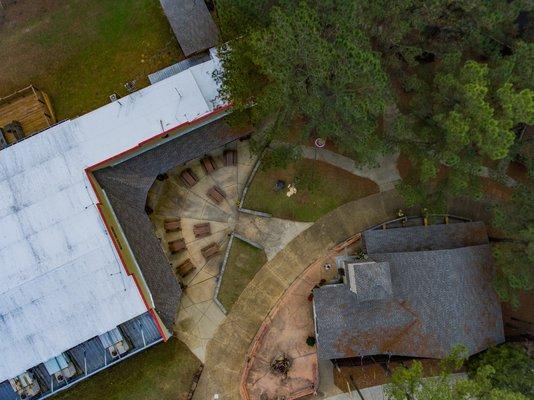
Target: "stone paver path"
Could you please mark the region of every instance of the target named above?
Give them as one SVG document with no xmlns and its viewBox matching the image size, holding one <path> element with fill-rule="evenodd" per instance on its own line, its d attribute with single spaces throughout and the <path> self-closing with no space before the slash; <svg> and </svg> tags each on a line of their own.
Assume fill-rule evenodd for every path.
<svg viewBox="0 0 534 400">
<path fill-rule="evenodd" d="M 236 400 L 240 398 L 239 389 L 239 382 L 251 342 L 266 316 L 292 282 L 315 260 L 344 239 L 367 228 L 395 218 L 398 209 L 405 208 L 403 200 L 395 190 L 390 190 L 345 204 L 321 218 L 300 234 L 263 266 L 242 293 L 223 322 L 219 326 L 207 346 L 205 368 L 194 396 L 194 400 L 212 400 L 216 394 L 220 400 Z M 488 221 L 490 217 L 486 205 L 467 199 L 460 199 L 449 205 L 449 213 L 455 215 L 467 215 L 474 219 Z"/>
</svg>

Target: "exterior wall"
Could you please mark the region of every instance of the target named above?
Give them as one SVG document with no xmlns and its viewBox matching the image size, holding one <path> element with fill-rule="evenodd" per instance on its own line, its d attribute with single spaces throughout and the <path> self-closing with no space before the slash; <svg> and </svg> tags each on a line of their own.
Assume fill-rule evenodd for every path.
<svg viewBox="0 0 534 400">
<path fill-rule="evenodd" d="M 111 359 L 108 350 L 103 347 L 99 338 L 95 337 L 65 352 L 76 367 L 77 374 L 65 382 L 60 383 L 49 375 L 43 363 L 30 369 L 41 388 L 41 393 L 31 400 L 42 400 L 54 395 L 58 392 L 65 390 L 78 383 L 102 371 L 107 368 L 120 362 L 164 340 L 150 313 L 145 313 L 118 326 L 131 347 L 127 353 L 115 359 Z M 19 396 L 13 391 L 9 382 L 5 381 L 0 383 L 0 400 L 20 400 Z"/>
</svg>

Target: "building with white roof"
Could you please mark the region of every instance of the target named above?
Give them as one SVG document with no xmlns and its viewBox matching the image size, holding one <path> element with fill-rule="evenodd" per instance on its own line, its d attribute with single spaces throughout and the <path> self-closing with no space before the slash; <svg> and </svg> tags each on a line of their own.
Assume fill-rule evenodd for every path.
<svg viewBox="0 0 534 400">
<path fill-rule="evenodd" d="M 169 337 L 181 289 L 168 268 L 166 272 L 158 265 L 143 265 L 108 200 L 92 173 L 95 169 L 112 166 L 191 132 L 201 126 L 207 126 L 202 135 L 209 135 L 209 125 L 226 114 L 226 107 L 218 98 L 218 85 L 211 75 L 219 66 L 217 58 L 213 55 L 209 60 L 78 118 L 65 121 L 0 152 L 0 399 L 18 399 L 31 382 L 39 379 L 40 393 L 36 395 L 45 397 L 60 387 L 67 387 L 74 381 L 68 377 L 66 363 L 73 362 L 78 370 L 77 378 L 88 376 L 115 361 L 128 351 L 140 349 Z M 152 283 L 166 285 L 172 292 L 172 303 L 165 305 L 152 288 Z M 128 336 L 128 340 L 121 341 L 120 334 Z M 18 395 L 14 392 L 17 387 L 22 388 Z M 157 279 L 150 276 L 153 270 L 157 275 Z"/>
</svg>

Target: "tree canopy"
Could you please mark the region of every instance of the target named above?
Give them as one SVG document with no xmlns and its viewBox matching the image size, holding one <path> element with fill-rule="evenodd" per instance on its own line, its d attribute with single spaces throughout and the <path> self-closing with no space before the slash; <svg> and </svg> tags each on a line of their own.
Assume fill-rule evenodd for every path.
<svg viewBox="0 0 534 400">
<path fill-rule="evenodd" d="M 532 177 L 527 183 L 520 186 L 515 192 L 510 202 L 496 206 L 494 210 L 494 225 L 505 233 L 506 239 L 493 244 L 493 256 L 498 267 L 498 272 L 494 284 L 496 290 L 503 301 L 511 302 L 513 306 L 519 306 L 518 295 L 521 290 L 529 291 L 534 289 L 534 183 Z"/>
<path fill-rule="evenodd" d="M 303 1 L 299 2 L 282 2 L 270 9 L 267 26 L 259 26 L 245 36 L 236 38 L 222 54 L 222 61 L 225 72 L 221 77 L 224 95 L 237 109 L 249 110 L 254 122 L 258 123 L 270 117 L 274 120 L 263 136 L 254 138 L 267 142 L 271 140 L 284 138 L 295 122 L 302 122 L 302 137 L 314 136 L 331 139 L 362 164 L 369 164 L 387 150 L 387 142 L 377 132 L 386 107 L 392 103 L 387 75 L 382 67 L 379 54 L 373 50 L 371 43 L 365 33 L 354 25 L 358 10 L 354 2 L 335 0 L 322 2 Z"/>
<path fill-rule="evenodd" d="M 426 204 L 428 193 L 433 193 L 442 205 L 446 199 L 470 194 L 477 198 L 483 196 L 478 177 L 484 174 L 485 166 L 488 162 L 506 157 L 515 139 L 513 128 L 523 122 L 534 123 L 534 92 L 527 89 L 517 90 L 509 81 L 500 86 L 491 79 L 489 65 L 470 60 L 462 63 L 460 53 L 450 53 L 435 70 L 435 74 L 427 81 L 421 80 L 414 74 L 409 82 L 409 90 L 413 90 L 409 102 L 410 113 L 403 117 L 403 123 L 396 131 L 394 137 L 403 153 L 409 155 L 413 165 L 412 174 L 399 186 L 411 204 Z M 443 175 L 437 179 L 439 172 Z"/>
<path fill-rule="evenodd" d="M 519 127 L 534 123 L 534 51 L 532 28 L 527 24 L 534 12 L 533 2 L 526 0 L 324 0 L 216 0 L 219 22 L 225 40 L 230 41 L 221 50 L 221 58 L 225 73 L 220 76 L 222 96 L 233 103 L 236 111 L 233 116 L 248 118 L 259 128 L 253 138 L 258 150 L 274 140 L 285 141 L 296 129 L 300 134 L 300 143 L 307 143 L 310 137 L 322 137 L 331 140 L 343 154 L 352 156 L 358 166 L 374 164 L 380 155 L 389 151 L 400 151 L 410 162 L 409 170 L 398 188 L 409 204 L 422 206 L 431 211 L 444 211 L 448 199 L 468 195 L 478 199 L 484 195 L 484 178 L 505 178 L 506 166 L 519 152 L 530 173 L 534 173 L 532 149 L 525 151 L 517 140 Z M 496 225 L 506 230 L 512 240 L 494 246 L 495 259 L 500 268 L 496 288 L 504 300 L 513 300 L 517 289 L 532 289 L 532 219 L 526 209 L 532 209 L 532 193 L 521 189 L 512 204 L 502 209 L 510 211 Z M 294 154 L 287 150 L 276 153 L 278 159 Z"/>
<path fill-rule="evenodd" d="M 400 367 L 395 369 L 391 377 L 391 383 L 387 386 L 386 393 L 389 399 L 394 400 L 524 400 L 532 398 L 532 386 L 530 381 L 532 373 L 532 358 L 527 355 L 525 350 L 518 347 L 506 345 L 502 351 L 500 347 L 488 351 L 475 362 L 469 364 L 469 377 L 465 378 L 452 375 L 456 372 L 459 372 L 466 360 L 466 350 L 462 345 L 455 348 L 449 357 L 443 360 L 440 365 L 440 374 L 435 377 L 424 379 L 424 373 L 422 363 L 415 360 L 410 367 Z M 513 380 L 514 384 L 506 383 L 506 378 L 515 372 L 520 375 Z"/>
<path fill-rule="evenodd" d="M 493 368 L 494 372 L 489 378 L 493 386 L 505 390 L 521 393 L 531 399 L 534 399 L 534 357 L 530 356 L 522 346 L 511 343 L 493 347 L 478 355 L 468 362 L 468 368 L 471 375 L 475 374 L 481 368 L 489 366 Z"/>
<path fill-rule="evenodd" d="M 222 77 L 222 94 L 240 110 L 247 110 L 255 124 L 270 119 L 269 128 L 256 137 L 262 144 L 274 139 L 283 139 L 296 121 L 301 122 L 301 137 L 318 136 L 331 139 L 341 151 L 352 156 L 360 164 L 372 164 L 378 156 L 392 148 L 399 149 L 412 160 L 410 178 L 400 187 L 410 203 L 422 203 L 426 206 L 442 205 L 445 198 L 463 194 L 482 195 L 478 178 L 487 163 L 507 156 L 515 138 L 513 129 L 518 123 L 534 123 L 532 45 L 518 25 L 519 12 L 532 9 L 532 4 L 523 0 L 496 0 L 489 3 L 483 0 L 401 0 L 385 1 L 303 0 L 296 2 L 285 0 L 218 0 L 219 19 L 225 39 L 233 39 L 221 58 L 226 72 Z M 436 193 L 435 201 L 429 202 L 428 193 Z"/>
</svg>

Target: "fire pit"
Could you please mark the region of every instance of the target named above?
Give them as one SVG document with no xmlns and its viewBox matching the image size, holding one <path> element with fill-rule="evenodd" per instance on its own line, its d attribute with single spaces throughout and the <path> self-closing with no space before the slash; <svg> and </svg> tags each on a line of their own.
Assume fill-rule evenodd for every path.
<svg viewBox="0 0 534 400">
<path fill-rule="evenodd" d="M 274 358 L 271 362 L 270 366 L 271 370 L 271 372 L 278 375 L 282 375 L 285 379 L 291 367 L 292 362 L 291 361 L 285 354 L 280 354 Z"/>
</svg>

